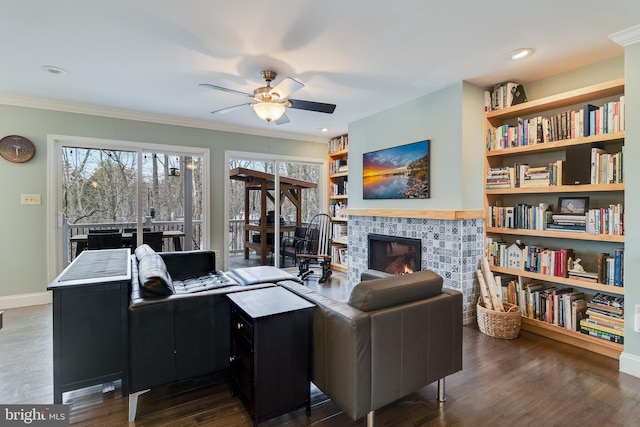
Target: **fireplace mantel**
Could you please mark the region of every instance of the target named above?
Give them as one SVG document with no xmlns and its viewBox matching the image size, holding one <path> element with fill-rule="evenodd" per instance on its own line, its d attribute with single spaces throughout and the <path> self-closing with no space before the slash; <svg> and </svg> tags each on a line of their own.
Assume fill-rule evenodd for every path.
<svg viewBox="0 0 640 427">
<path fill-rule="evenodd" d="M 392 218 L 409 218 L 432 219 L 454 220 L 471 219 L 484 219 L 484 210 L 411 210 L 389 209 L 376 209 L 354 208 L 348 208 L 342 212 L 346 211 L 346 215 L 353 216 L 391 217 Z"/>
</svg>

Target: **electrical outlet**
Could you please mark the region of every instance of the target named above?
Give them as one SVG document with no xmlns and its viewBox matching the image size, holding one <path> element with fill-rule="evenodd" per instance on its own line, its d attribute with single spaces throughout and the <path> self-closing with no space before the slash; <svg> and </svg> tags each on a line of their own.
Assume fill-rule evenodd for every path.
<svg viewBox="0 0 640 427">
<path fill-rule="evenodd" d="M 635 305 L 634 320 L 634 331 L 636 332 L 640 332 L 640 305 L 638 304 Z"/>
<path fill-rule="evenodd" d="M 40 205 L 41 203 L 41 195 L 39 194 L 22 194 L 21 197 L 21 204 L 24 205 Z"/>
<path fill-rule="evenodd" d="M 219 258 L 220 256 L 220 251 L 218 250 L 214 250 L 215 258 Z"/>
</svg>

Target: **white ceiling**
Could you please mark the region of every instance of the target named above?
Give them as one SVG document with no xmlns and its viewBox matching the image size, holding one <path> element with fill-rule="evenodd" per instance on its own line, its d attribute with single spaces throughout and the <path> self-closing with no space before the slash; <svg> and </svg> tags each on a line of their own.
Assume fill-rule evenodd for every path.
<svg viewBox="0 0 640 427">
<path fill-rule="evenodd" d="M 402 0 L 394 2 L 375 0 L 273 0 L 269 1 L 221 0 L 3 0 L 0 4 L 0 65 L 0 103 L 40 106 L 93 113 L 138 118 L 258 134 L 320 140 L 347 132 L 347 124 L 463 80 L 483 86 L 509 80 L 525 83 L 623 54 L 623 49 L 607 36 L 640 23 L 640 0 L 542 0 L 527 2 L 514 0 L 456 1 Z M 296 99 L 337 104 L 334 115 L 289 109 L 290 123 L 278 126 L 261 121 L 249 106 L 220 116 L 209 112 L 249 101 L 241 95 L 199 87 L 204 82 L 248 93 L 263 85 L 259 72 L 265 68 L 279 72 L 276 84 L 287 75 L 307 85 L 291 96 Z M 521 47 L 535 48 L 535 55 L 519 62 L 509 61 L 506 53 Z M 65 68 L 69 75 L 55 75 L 42 71 L 43 64 Z M 329 133 L 321 134 L 318 129 L 327 127 Z"/>
</svg>

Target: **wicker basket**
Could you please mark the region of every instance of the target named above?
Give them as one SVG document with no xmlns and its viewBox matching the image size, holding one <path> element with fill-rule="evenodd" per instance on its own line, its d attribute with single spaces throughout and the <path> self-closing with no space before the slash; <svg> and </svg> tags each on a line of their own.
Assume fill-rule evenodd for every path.
<svg viewBox="0 0 640 427">
<path fill-rule="evenodd" d="M 502 303 L 506 312 L 499 312 L 487 309 L 483 305 L 480 299 L 477 305 L 477 321 L 480 331 L 489 336 L 504 339 L 513 339 L 517 337 L 519 333 L 521 325 L 521 313 L 518 306 L 510 303 Z"/>
</svg>

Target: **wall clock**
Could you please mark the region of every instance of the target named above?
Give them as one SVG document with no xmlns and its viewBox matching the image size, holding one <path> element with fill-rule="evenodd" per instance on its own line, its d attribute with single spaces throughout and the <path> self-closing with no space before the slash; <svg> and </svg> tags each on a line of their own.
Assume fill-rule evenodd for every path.
<svg viewBox="0 0 640 427">
<path fill-rule="evenodd" d="M 30 140 L 24 137 L 16 135 L 10 135 L 0 139 L 0 156 L 11 162 L 18 163 L 28 162 L 35 154 L 35 146 Z"/>
</svg>

